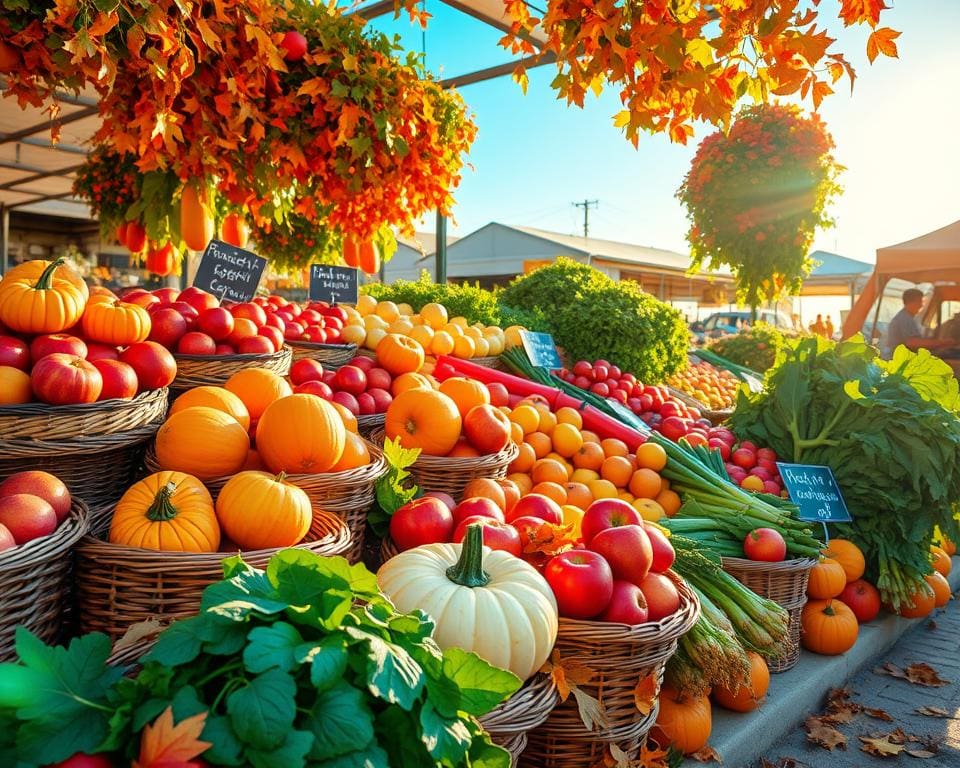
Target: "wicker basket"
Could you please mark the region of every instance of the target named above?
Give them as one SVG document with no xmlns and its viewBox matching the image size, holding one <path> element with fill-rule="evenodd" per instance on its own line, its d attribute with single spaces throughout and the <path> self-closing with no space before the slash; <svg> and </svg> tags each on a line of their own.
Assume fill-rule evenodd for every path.
<svg viewBox="0 0 960 768">
<path fill-rule="evenodd" d="M 375 501 L 375 482 L 388 470 L 381 447 L 367 440 L 367 446 L 371 456 L 371 463 L 363 467 L 334 473 L 312 474 L 287 474 L 285 480 L 305 490 L 314 507 L 334 514 L 346 522 L 352 537 L 352 545 L 348 556 L 355 561 L 359 561 L 363 547 L 366 525 L 366 513 Z M 231 476 L 225 476 L 203 481 L 214 499 Z M 150 473 L 162 470 L 152 445 L 146 452 L 144 465 Z"/>
<path fill-rule="evenodd" d="M 364 436 L 369 437 L 375 431 L 384 427 L 386 414 L 381 412 L 381 414 L 361 415 L 357 417 L 359 431 Z"/>
<path fill-rule="evenodd" d="M 501 365 L 499 356 L 482 356 L 480 357 L 475 357 L 470 359 L 469 362 L 485 367 L 493 369 L 501 369 Z"/>
<path fill-rule="evenodd" d="M 505 702 L 487 714 L 479 718 L 480 723 L 490 735 L 493 742 L 510 752 L 513 759 L 512 764 L 516 767 L 520 755 L 527 744 L 527 733 L 544 723 L 559 701 L 556 685 L 551 677 L 543 674 L 538 674 L 531 679 Z"/>
<path fill-rule="evenodd" d="M 170 620 L 195 614 L 198 610 L 203 589 L 223 577 L 222 560 L 235 553 L 228 551 L 208 553 L 159 552 L 113 544 L 87 535 L 77 546 L 77 587 L 81 629 L 85 632 L 102 631 L 116 639 L 122 636 L 131 624 L 153 618 Z M 345 555 L 352 547 L 351 535 L 345 523 L 333 515 L 314 509 L 313 523 L 305 539 L 296 546 L 324 556 Z M 242 552 L 245 560 L 253 566 L 263 567 L 279 548 Z"/>
<path fill-rule="evenodd" d="M 388 534 L 387 537 L 382 540 L 380 546 L 380 555 L 381 563 L 383 563 L 400 553 L 400 550 L 390 536 Z"/>
<path fill-rule="evenodd" d="M 296 342 L 287 342 L 292 351 L 294 361 L 304 358 L 314 359 L 321 363 L 325 370 L 334 370 L 346 364 L 357 355 L 357 344 L 335 344 L 315 343 L 298 341 Z"/>
<path fill-rule="evenodd" d="M 87 505 L 78 498 L 74 498 L 70 513 L 53 534 L 0 553 L 0 661 L 10 660 L 16 656 L 14 644 L 16 626 L 24 626 L 45 641 L 49 642 L 58 640 L 63 624 L 63 611 L 69 604 L 71 561 L 70 550 L 87 531 L 89 523 Z"/>
<path fill-rule="evenodd" d="M 421 455 L 409 469 L 418 487 L 425 492 L 431 491 L 447 493 L 459 502 L 466 486 L 471 480 L 479 478 L 506 478 L 508 465 L 519 455 L 519 447 L 512 442 L 498 453 L 476 457 L 454 457 Z M 369 439 L 379 445 L 384 445 L 385 431 L 378 428 L 372 432 Z"/>
<path fill-rule="evenodd" d="M 678 389 L 667 386 L 669 394 L 689 407 L 698 409 L 702 417 L 711 421 L 714 425 L 718 425 L 727 420 L 733 413 L 733 407 L 722 409 L 714 409 L 682 391 Z"/>
<path fill-rule="evenodd" d="M 285 377 L 288 374 L 293 357 L 292 350 L 285 345 L 279 352 L 271 354 L 243 354 L 218 356 L 188 355 L 178 354 L 174 356 L 177 363 L 177 375 L 170 388 L 180 391 L 200 386 L 222 386 L 233 374 L 248 368 L 265 368 Z"/>
<path fill-rule="evenodd" d="M 725 557 L 722 561 L 723 569 L 758 595 L 773 600 L 787 610 L 789 617 L 788 637 L 782 654 L 766 661 L 771 672 L 782 672 L 794 667 L 800 658 L 800 614 L 807 601 L 806 590 L 811 569 L 816 565 L 816 561 L 808 558 L 772 563 Z"/>
<path fill-rule="evenodd" d="M 572 696 L 555 708 L 543 725 L 528 733 L 529 744 L 524 755 L 524 763 L 552 768 L 580 768 L 594 765 L 601 761 L 608 744 L 615 743 L 626 751 L 637 748 L 656 721 L 657 707 L 644 717 L 636 708 L 634 690 L 639 680 L 652 675 L 656 678 L 658 692 L 666 662 L 674 652 L 678 641 L 696 622 L 700 611 L 699 601 L 684 581 L 670 573 L 680 593 L 681 605 L 677 612 L 661 621 L 633 626 L 606 622 L 582 621 L 561 618 L 556 645 L 561 658 L 580 662 L 596 673 L 595 677 L 580 688 L 603 703 L 607 719 L 607 727 L 597 731 L 589 731 L 582 722 L 576 702 Z"/>
</svg>

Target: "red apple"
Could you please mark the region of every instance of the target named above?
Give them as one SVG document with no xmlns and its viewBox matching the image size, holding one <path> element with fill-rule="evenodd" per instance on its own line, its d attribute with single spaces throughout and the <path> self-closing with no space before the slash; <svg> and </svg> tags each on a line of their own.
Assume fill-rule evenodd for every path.
<svg viewBox="0 0 960 768">
<path fill-rule="evenodd" d="M 329 386 L 321 381 L 310 380 L 297 385 L 293 389 L 294 393 L 307 393 L 316 395 L 328 401 L 333 399 L 333 392 Z"/>
<path fill-rule="evenodd" d="M 507 416 L 500 409 L 488 404 L 476 405 L 468 411 L 463 421 L 463 431 L 469 442 L 483 454 L 494 454 L 504 449 L 510 441 L 511 433 L 511 424 Z"/>
<path fill-rule="evenodd" d="M 624 500 L 608 498 L 595 501 L 586 510 L 581 523 L 582 538 L 588 546 L 592 540 L 600 531 L 611 528 L 630 525 L 637 526 L 642 525 L 643 519 L 639 512 Z"/>
<path fill-rule="evenodd" d="M 367 382 L 366 375 L 363 370 L 353 365 L 345 365 L 335 371 L 333 382 L 334 389 L 349 393 L 354 395 L 358 395 L 366 390 Z"/>
<path fill-rule="evenodd" d="M 375 388 L 389 391 L 393 381 L 391 374 L 384 369 L 379 367 L 372 367 L 366 371 L 367 387 L 368 391 Z"/>
<path fill-rule="evenodd" d="M 658 621 L 674 613 L 679 609 L 680 601 L 679 594 L 674 584 L 670 578 L 662 574 L 654 573 L 649 573 L 639 586 L 646 600 L 648 608 L 648 621 Z"/>
<path fill-rule="evenodd" d="M 82 358 L 86 358 L 88 348 L 84 341 L 74 336 L 60 333 L 62 334 L 50 334 L 38 336 L 32 340 L 30 347 L 31 359 L 34 364 L 43 357 L 56 353 Z"/>
<path fill-rule="evenodd" d="M 91 363 L 100 373 L 103 381 L 103 385 L 98 400 L 121 399 L 132 399 L 138 392 L 138 381 L 135 370 L 129 365 L 118 360 L 106 359 L 98 359 Z"/>
<path fill-rule="evenodd" d="M 435 498 L 441 501 L 452 511 L 455 507 L 456 503 L 452 496 L 443 492 L 431 491 L 424 494 L 424 497 L 430 497 Z"/>
<path fill-rule="evenodd" d="M 367 392 L 363 392 L 357 395 L 357 399 L 359 410 L 359 415 L 372 415 L 376 414 L 376 403 L 373 397 Z"/>
<path fill-rule="evenodd" d="M 483 544 L 493 550 L 499 550 L 508 552 L 516 557 L 520 557 L 522 553 L 522 547 L 519 533 L 514 527 L 501 521 L 483 516 L 472 516 L 464 519 L 456 526 L 453 536 L 453 542 L 458 543 L 462 542 L 470 525 L 482 525 L 482 538 Z"/>
<path fill-rule="evenodd" d="M 155 310 L 151 316 L 151 328 L 148 339 L 171 349 L 175 348 L 178 342 L 187 331 L 187 320 L 178 312 L 168 306 Z"/>
<path fill-rule="evenodd" d="M 99 396 L 103 386 L 102 376 L 95 366 L 81 358 L 66 354 L 54 353 L 41 358 L 34 366 L 31 375 L 31 382 L 34 393 L 39 400 L 54 405 L 89 403 L 95 402 Z"/>
<path fill-rule="evenodd" d="M 16 542 L 12 534 L 6 526 L 0 523 L 0 552 L 10 549 L 16 546 Z"/>
<path fill-rule="evenodd" d="M 178 354 L 204 356 L 210 356 L 215 354 L 216 350 L 216 342 L 208 335 L 204 333 L 195 331 L 191 331 L 187 333 L 178 341 L 176 350 Z"/>
<path fill-rule="evenodd" d="M 607 608 L 599 618 L 603 621 L 633 625 L 645 623 L 648 619 L 648 608 L 645 597 L 639 587 L 632 582 L 615 579 L 613 583 L 613 593 Z"/>
<path fill-rule="evenodd" d="M 256 335 L 240 339 L 237 344 L 237 350 L 239 354 L 243 354 L 266 355 L 273 354 L 277 351 L 270 339 L 260 335 Z"/>
<path fill-rule="evenodd" d="M 168 386 L 172 383 L 176 376 L 176 362 L 171 353 L 161 345 L 151 341 L 146 341 L 130 345 L 120 355 L 120 360 L 132 366 L 136 372 L 141 391 L 157 389 Z"/>
<path fill-rule="evenodd" d="M 282 335 L 286 327 L 286 320 L 277 313 L 267 312 L 267 320 L 264 327 L 273 327 L 280 331 Z"/>
<path fill-rule="evenodd" d="M 348 319 L 348 316 L 343 307 L 337 306 L 328 306 L 330 307 L 325 307 L 320 310 L 325 317 L 335 317 L 345 323 Z"/>
<path fill-rule="evenodd" d="M 499 407 L 508 405 L 509 399 L 509 395 L 508 391 L 504 385 L 498 382 L 486 384 L 490 397 L 491 405 Z"/>
<path fill-rule="evenodd" d="M 349 365 L 359 368 L 365 372 L 370 370 L 376 366 L 376 361 L 372 358 L 360 355 L 362 356 L 357 356 L 350 360 L 348 364 Z"/>
<path fill-rule="evenodd" d="M 386 412 L 393 399 L 391 393 L 387 390 L 375 388 L 371 388 L 366 391 L 373 398 L 375 405 L 375 413 L 380 414 Z"/>
<path fill-rule="evenodd" d="M 53 507 L 42 498 L 31 494 L 19 493 L 8 496 L 0 497 L 0 523 L 9 530 L 17 544 L 21 545 L 40 537 L 49 535 L 56 530 L 58 519 Z"/>
<path fill-rule="evenodd" d="M 332 398 L 332 401 L 345 407 L 355 416 L 359 415 L 359 405 L 356 398 L 348 392 L 342 391 L 335 391 Z"/>
<path fill-rule="evenodd" d="M 190 305 L 200 314 L 210 309 L 219 307 L 219 301 L 214 295 L 194 286 L 190 286 L 181 291 L 176 300 Z"/>
<path fill-rule="evenodd" d="M 202 312 L 198 319 L 198 328 L 218 342 L 225 340 L 230 336 L 234 328 L 234 317 L 228 310 L 222 307 L 213 307 Z"/>
<path fill-rule="evenodd" d="M 236 349 L 232 345 L 225 343 L 218 343 L 216 346 L 215 353 L 217 356 L 232 355 L 236 354 Z"/>
<path fill-rule="evenodd" d="M 241 340 L 246 338 L 254 337 L 258 335 L 259 330 L 255 322 L 247 318 L 239 317 L 235 317 L 234 324 L 234 329 L 226 341 L 235 347 L 238 347 Z"/>
<path fill-rule="evenodd" d="M 392 515 L 390 522 L 390 537 L 401 551 L 425 544 L 450 541 L 454 528 L 452 514 L 449 508 L 438 499 L 425 496 L 405 504 Z"/>
<path fill-rule="evenodd" d="M 163 306 L 160 299 L 152 293 L 146 291 L 142 289 L 138 289 L 126 293 L 122 295 L 123 302 L 132 303 L 142 307 L 150 311 L 155 307 Z"/>
<path fill-rule="evenodd" d="M 541 494 L 528 494 L 519 499 L 510 511 L 505 522 L 513 523 L 519 517 L 534 517 L 546 522 L 557 524 L 562 523 L 562 512 L 560 506 L 552 499 Z"/>
<path fill-rule="evenodd" d="M 169 305 L 176 301 L 179 295 L 180 291 L 171 287 L 164 287 L 153 291 L 152 293 L 159 301 L 162 305 Z"/>
<path fill-rule="evenodd" d="M 283 346 L 284 340 L 282 332 L 273 326 L 265 325 L 259 329 L 258 335 L 270 341 L 274 352 L 280 351 Z"/>
<path fill-rule="evenodd" d="M 86 361 L 93 362 L 99 360 L 119 360 L 119 352 L 118 348 L 95 342 L 87 342 L 87 348 Z"/>
<path fill-rule="evenodd" d="M 592 537 L 588 545 L 591 550 L 601 554 L 610 566 L 616 579 L 625 580 L 639 585 L 650 571 L 653 560 L 652 546 L 644 528 L 640 524 L 612 527 L 601 530 Z"/>
<path fill-rule="evenodd" d="M 26 371 L 30 369 L 31 358 L 30 349 L 24 341 L 16 337 L 3 335 L 5 336 L 0 336 L 0 366 L 7 366 Z"/>
<path fill-rule="evenodd" d="M 643 527 L 648 536 L 651 544 L 653 556 L 651 571 L 658 573 L 664 573 L 671 567 L 675 559 L 675 552 L 673 547 L 669 540 L 663 532 L 660 527 L 644 520 Z"/>
<path fill-rule="evenodd" d="M 610 567 L 599 553 L 583 550 L 571 550 L 557 555 L 548 562 L 544 570 L 544 576 L 551 587 L 557 600 L 558 610 L 561 616 L 577 619 L 588 619 L 601 614 L 605 611 L 612 597 L 613 589 L 613 577 Z"/>
<path fill-rule="evenodd" d="M 881 607 L 881 597 L 876 587 L 861 578 L 852 582 L 848 583 L 837 599 L 847 605 L 853 612 L 860 624 L 866 623 L 875 619 Z"/>
<path fill-rule="evenodd" d="M 503 512 L 500 508 L 493 500 L 483 497 L 472 497 L 462 501 L 452 509 L 453 517 L 455 526 L 459 525 L 463 520 L 473 517 L 484 517 L 494 519 L 504 523 L 504 516 Z"/>
<path fill-rule="evenodd" d="M 287 323 L 283 333 L 285 339 L 287 340 L 296 341 L 302 339 L 304 331 L 303 326 L 297 322 L 292 321 Z"/>
<path fill-rule="evenodd" d="M 289 377 L 292 383 L 296 385 L 309 381 L 322 381 L 323 374 L 324 370 L 322 364 L 317 360 L 310 358 L 301 358 L 293 363 L 290 368 Z"/>
<path fill-rule="evenodd" d="M 71 496 L 65 484 L 57 477 L 47 472 L 38 470 L 26 470 L 9 476 L 4 481 L 0 482 L 0 498 L 20 494 L 28 494 L 39 497 L 48 503 L 53 509 L 58 520 L 62 520 L 69 514 L 71 506 Z"/>
<path fill-rule="evenodd" d="M 254 322 L 258 328 L 266 324 L 266 314 L 263 308 L 258 305 L 251 302 L 235 304 L 230 310 L 235 318 L 245 318 Z"/>
<path fill-rule="evenodd" d="M 188 329 L 192 329 L 197 325 L 199 318 L 199 313 L 196 308 L 186 302 L 178 300 L 170 304 L 170 308 L 175 309 L 183 316 L 187 323 Z"/>
</svg>

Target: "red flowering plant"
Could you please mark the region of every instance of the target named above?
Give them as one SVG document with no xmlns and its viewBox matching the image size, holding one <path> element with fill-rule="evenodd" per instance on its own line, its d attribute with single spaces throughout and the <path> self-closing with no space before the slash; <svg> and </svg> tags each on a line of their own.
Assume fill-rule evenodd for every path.
<svg viewBox="0 0 960 768">
<path fill-rule="evenodd" d="M 760 105 L 742 109 L 728 133 L 716 132 L 702 141 L 677 196 L 686 208 L 690 226 L 687 235 L 693 259 L 692 269 L 730 267 L 736 276 L 739 299 L 752 308 L 785 293 L 797 293 L 812 266 L 808 254 L 816 230 L 834 224 L 826 212 L 827 205 L 842 191 L 836 180 L 843 169 L 833 157 L 834 141 L 817 115 L 806 117 L 796 106 Z"/>
<path fill-rule="evenodd" d="M 93 216 L 99 220 L 102 234 L 105 239 L 111 239 L 117 227 L 127 220 L 127 211 L 140 199 L 142 175 L 136 167 L 134 157 L 127 154 L 120 154 L 100 146 L 88 155 L 84 163 L 77 169 L 72 190 L 74 195 L 88 202 Z"/>
</svg>

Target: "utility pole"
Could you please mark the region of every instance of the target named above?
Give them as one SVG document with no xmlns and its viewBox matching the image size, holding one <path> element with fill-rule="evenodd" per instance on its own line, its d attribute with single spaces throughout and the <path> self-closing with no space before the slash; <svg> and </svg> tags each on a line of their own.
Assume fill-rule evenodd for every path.
<svg viewBox="0 0 960 768">
<path fill-rule="evenodd" d="M 576 207 L 582 207 L 584 211 L 584 238 L 589 237 L 589 211 L 591 207 L 598 207 L 599 200 L 591 200 L 585 199 L 581 202 L 576 202 L 572 204 Z"/>
</svg>

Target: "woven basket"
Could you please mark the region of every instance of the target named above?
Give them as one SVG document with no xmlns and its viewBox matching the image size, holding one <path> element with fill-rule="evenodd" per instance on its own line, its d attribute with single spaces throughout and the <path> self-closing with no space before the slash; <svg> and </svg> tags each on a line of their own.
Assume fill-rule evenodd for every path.
<svg viewBox="0 0 960 768">
<path fill-rule="evenodd" d="M 367 446 L 371 456 L 371 463 L 363 467 L 334 473 L 312 474 L 286 474 L 286 481 L 301 488 L 306 492 L 314 507 L 334 514 L 346 522 L 352 537 L 352 544 L 348 557 L 354 561 L 359 561 L 363 547 L 366 525 L 366 513 L 375 501 L 375 481 L 388 471 L 381 446 L 367 440 Z M 225 476 L 202 481 L 215 499 L 231 476 Z M 149 473 L 162 471 L 152 445 L 146 452 L 144 464 Z"/>
<path fill-rule="evenodd" d="M 544 724 L 528 733 L 529 743 L 523 761 L 549 768 L 580 768 L 594 765 L 601 760 L 608 744 L 615 743 L 626 751 L 639 744 L 656 722 L 657 706 L 645 717 L 636 708 L 634 690 L 639 680 L 653 675 L 659 692 L 666 662 L 674 652 L 678 641 L 696 622 L 700 611 L 699 600 L 682 579 L 668 571 L 680 594 L 680 609 L 664 620 L 634 626 L 605 622 L 560 619 L 556 648 L 562 658 L 582 663 L 595 673 L 595 677 L 580 688 L 601 702 L 606 712 L 607 728 L 591 731 L 583 725 L 574 696 L 557 705 Z"/>
<path fill-rule="evenodd" d="M 63 611 L 69 604 L 71 562 L 70 551 L 86 532 L 89 524 L 87 505 L 78 498 L 74 498 L 70 513 L 53 534 L 0 553 L 0 661 L 12 660 L 16 655 L 14 646 L 16 626 L 24 626 L 47 642 L 57 641 L 63 625 Z"/>
<path fill-rule="evenodd" d="M 689 407 L 695 408 L 699 410 L 702 417 L 711 421 L 714 425 L 718 425 L 727 420 L 733 413 L 733 407 L 722 409 L 714 409 L 682 391 L 678 389 L 667 386 L 669 394 Z"/>
<path fill-rule="evenodd" d="M 160 552 L 114 544 L 86 535 L 77 546 L 77 589 L 81 628 L 84 632 L 101 631 L 116 639 L 122 636 L 131 624 L 153 618 L 167 620 L 185 617 L 197 613 L 203 588 L 223 578 L 222 560 L 235 553 L 230 551 L 209 553 Z M 304 540 L 296 546 L 324 556 L 345 555 L 352 547 L 351 535 L 345 523 L 331 514 L 315 509 L 311 528 Z M 242 552 L 244 561 L 261 569 L 280 548 Z"/>
<path fill-rule="evenodd" d="M 512 764 L 516 767 L 520 755 L 527 745 L 527 732 L 543 724 L 559 701 L 559 696 L 553 679 L 549 675 L 538 674 L 525 683 L 514 695 L 489 713 L 479 718 L 480 723 L 490 735 L 493 742 L 510 752 L 513 759 Z"/>
<path fill-rule="evenodd" d="M 285 377 L 288 373 L 293 357 L 292 350 L 286 346 L 278 352 L 271 354 L 245 354 L 214 356 L 174 354 L 177 364 L 177 375 L 170 388 L 180 391 L 202 386 L 223 386 L 232 375 L 247 368 L 265 368 Z"/>
<path fill-rule="evenodd" d="M 768 659 L 767 663 L 771 672 L 783 672 L 795 666 L 800 657 L 800 614 L 807 601 L 806 592 L 810 571 L 816 564 L 816 560 L 805 558 L 773 563 L 726 557 L 722 559 L 723 569 L 758 595 L 773 600 L 783 607 L 789 614 L 788 636 L 782 653 L 775 658 Z"/>
<path fill-rule="evenodd" d="M 315 343 L 298 341 L 296 342 L 287 342 L 292 351 L 294 361 L 304 358 L 314 359 L 321 363 L 325 370 L 334 370 L 346 364 L 357 355 L 357 344 L 335 344 Z"/>
<path fill-rule="evenodd" d="M 499 356 L 482 356 L 480 357 L 475 357 L 470 359 L 469 362 L 485 367 L 493 369 L 501 369 L 501 365 Z"/>
<path fill-rule="evenodd" d="M 400 553 L 400 550 L 389 535 L 381 541 L 380 550 L 380 554 L 381 564 L 385 562 Z"/>
<path fill-rule="evenodd" d="M 368 437 L 376 430 L 384 427 L 386 414 L 381 412 L 381 414 L 361 415 L 357 417 L 359 431 L 364 436 Z"/>
<path fill-rule="evenodd" d="M 466 486 L 471 480 L 479 478 L 506 478 L 508 465 L 519 455 L 519 447 L 511 442 L 499 453 L 475 457 L 453 457 L 421 455 L 409 469 L 418 487 L 425 492 L 433 491 L 447 493 L 459 502 Z M 369 439 L 379 445 L 384 445 L 385 433 L 381 428 L 372 432 Z"/>
</svg>

